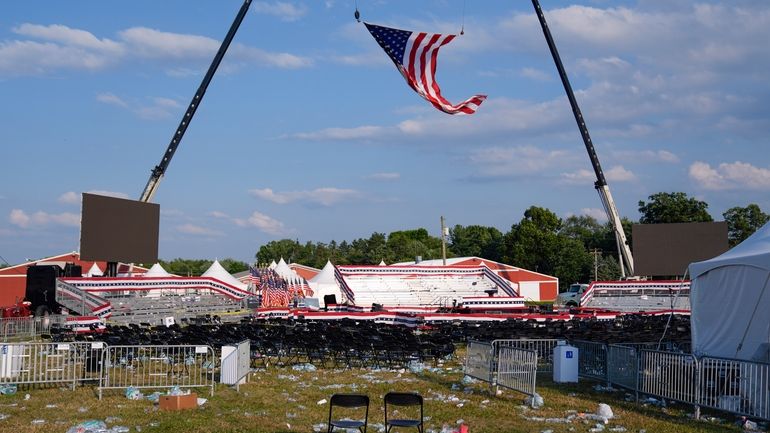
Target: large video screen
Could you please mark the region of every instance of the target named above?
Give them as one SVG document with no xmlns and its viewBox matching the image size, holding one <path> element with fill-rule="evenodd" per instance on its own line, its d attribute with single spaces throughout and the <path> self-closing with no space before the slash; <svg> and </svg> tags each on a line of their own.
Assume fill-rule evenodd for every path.
<svg viewBox="0 0 770 433">
<path fill-rule="evenodd" d="M 99 260 L 117 262 L 150 264 L 157 262 L 158 254 L 159 224 L 160 208 L 158 204 L 83 193 L 81 224 L 80 253 L 83 260 Z"/>
<path fill-rule="evenodd" d="M 704 222 L 702 223 L 642 224 L 633 224 L 632 237 L 635 274 L 639 276 L 682 276 L 690 263 L 710 259 L 728 250 L 727 222 Z"/>
</svg>

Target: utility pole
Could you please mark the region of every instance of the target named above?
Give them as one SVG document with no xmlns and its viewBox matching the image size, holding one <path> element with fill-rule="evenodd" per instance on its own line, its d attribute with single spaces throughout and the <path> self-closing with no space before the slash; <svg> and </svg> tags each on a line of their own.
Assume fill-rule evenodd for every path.
<svg viewBox="0 0 770 433">
<path fill-rule="evenodd" d="M 442 251 L 443 266 L 446 266 L 446 237 L 448 233 L 448 229 L 445 226 L 445 221 L 443 216 L 440 217 L 441 229 Z"/>
<path fill-rule="evenodd" d="M 591 253 L 593 255 L 594 259 L 594 281 L 598 281 L 598 258 L 601 254 L 601 250 L 597 248 L 594 248 Z"/>
</svg>

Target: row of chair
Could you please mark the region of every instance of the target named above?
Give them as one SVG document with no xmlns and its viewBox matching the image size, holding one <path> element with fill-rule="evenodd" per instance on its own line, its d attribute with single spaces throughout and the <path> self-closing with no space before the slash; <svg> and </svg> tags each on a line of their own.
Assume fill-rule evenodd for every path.
<svg viewBox="0 0 770 433">
<path fill-rule="evenodd" d="M 423 397 L 417 393 L 390 392 L 384 395 L 384 408 L 385 432 L 389 433 L 393 427 L 416 428 L 419 433 L 423 433 L 424 429 Z M 331 433 L 335 428 L 344 429 L 359 429 L 362 433 L 366 433 L 368 423 L 369 405 L 369 396 L 361 394 L 335 394 L 330 397 L 328 426 L 327 433 Z M 364 417 L 356 419 L 333 417 L 334 406 L 349 409 L 364 409 Z M 396 418 L 391 417 L 396 412 L 389 412 L 388 405 L 403 407 L 414 406 L 415 417 L 405 417 L 400 415 Z M 419 405 L 419 418 L 415 411 Z"/>
</svg>

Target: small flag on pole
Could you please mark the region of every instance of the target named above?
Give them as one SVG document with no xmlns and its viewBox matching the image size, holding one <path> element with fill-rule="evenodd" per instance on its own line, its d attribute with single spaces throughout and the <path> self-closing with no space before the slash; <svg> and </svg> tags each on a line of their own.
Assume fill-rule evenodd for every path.
<svg viewBox="0 0 770 433">
<path fill-rule="evenodd" d="M 448 35 L 419 33 L 364 23 L 371 34 L 389 56 L 412 89 L 438 109 L 449 114 L 473 114 L 481 103 L 486 99 L 486 95 L 475 95 L 458 104 L 453 104 L 445 99 L 442 95 L 438 84 L 435 80 L 438 52 L 441 46 L 446 45 L 454 39 L 457 35 Z"/>
</svg>

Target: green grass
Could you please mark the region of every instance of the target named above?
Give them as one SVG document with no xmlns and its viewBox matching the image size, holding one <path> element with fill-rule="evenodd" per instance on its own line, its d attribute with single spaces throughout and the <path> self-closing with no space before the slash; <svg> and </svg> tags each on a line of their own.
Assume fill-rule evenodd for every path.
<svg viewBox="0 0 770 433">
<path fill-rule="evenodd" d="M 592 381 L 566 385 L 553 383 L 545 376 L 538 377 L 538 392 L 545 398 L 545 406 L 537 411 L 522 405 L 524 395 L 508 390 L 497 396 L 486 383 L 478 382 L 464 386 L 461 365 L 455 360 L 440 364 L 440 371 L 413 373 L 408 370 L 320 369 L 314 372 L 295 371 L 290 368 L 272 368 L 251 374 L 249 383 L 241 386 L 239 393 L 227 386 L 217 386 L 214 397 L 209 397 L 207 390 L 198 390 L 200 397 L 210 398 L 205 405 L 197 409 L 174 412 L 160 411 L 148 400 L 128 401 L 119 390 L 106 391 L 103 400 L 98 400 L 95 388 L 79 387 L 75 391 L 65 388 L 19 390 L 14 396 L 0 396 L 0 413 L 10 416 L 0 422 L 0 432 L 63 432 L 77 423 L 90 419 L 121 418 L 107 426 L 123 425 L 135 432 L 138 425 L 142 432 L 312 432 L 314 425 L 327 422 L 328 404 L 316 404 L 320 400 L 329 398 L 334 392 L 352 392 L 368 394 L 371 400 L 369 432 L 378 432 L 371 424 L 383 423 L 382 397 L 387 391 L 417 391 L 425 397 L 426 431 L 441 431 L 443 425 L 456 425 L 457 420 L 463 419 L 472 433 L 495 432 L 540 432 L 551 429 L 554 433 L 587 432 L 596 424 L 577 418 L 568 424 L 531 420 L 541 418 L 562 418 L 575 413 L 594 412 L 600 402 L 609 404 L 617 417 L 605 427 L 610 428 L 621 426 L 628 432 L 638 432 L 643 429 L 650 433 L 740 432 L 738 427 L 728 423 L 719 424 L 692 420 L 690 406 L 659 408 L 625 400 L 630 397 L 624 392 L 607 393 L 594 391 Z M 31 425 L 33 419 L 45 419 L 45 425 Z M 733 419 L 728 415 L 720 415 L 726 419 Z M 30 399 L 23 399 L 28 392 Z"/>
</svg>

